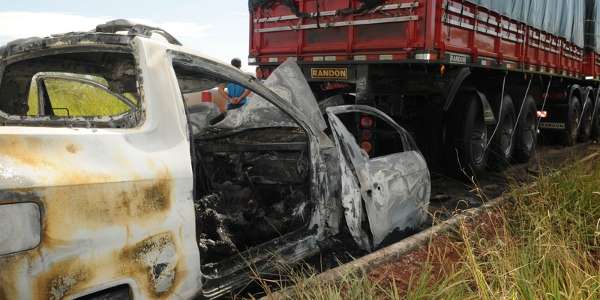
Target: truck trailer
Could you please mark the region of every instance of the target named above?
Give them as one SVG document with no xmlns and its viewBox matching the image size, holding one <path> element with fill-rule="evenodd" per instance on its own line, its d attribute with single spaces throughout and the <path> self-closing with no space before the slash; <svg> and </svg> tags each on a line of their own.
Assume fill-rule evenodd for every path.
<svg viewBox="0 0 600 300">
<path fill-rule="evenodd" d="M 598 111 L 600 64 L 596 18 L 599 14 L 597 1 L 569 0 L 486 0 L 473 1 L 453 0 L 327 0 L 275 1 L 250 0 L 250 41 L 249 62 L 257 67 L 258 77 L 267 78 L 274 67 L 291 57 L 297 60 L 322 106 L 344 103 L 370 104 L 387 113 L 414 135 L 431 168 L 448 172 L 455 175 L 476 174 L 486 169 L 502 170 L 510 164 L 527 162 L 534 155 L 539 136 L 545 141 L 562 143 L 567 146 L 587 141 L 600 134 L 600 118 Z M 354 135 L 362 140 L 361 147 L 375 157 L 386 152 L 390 145 L 386 131 L 366 117 L 355 119 Z"/>
</svg>

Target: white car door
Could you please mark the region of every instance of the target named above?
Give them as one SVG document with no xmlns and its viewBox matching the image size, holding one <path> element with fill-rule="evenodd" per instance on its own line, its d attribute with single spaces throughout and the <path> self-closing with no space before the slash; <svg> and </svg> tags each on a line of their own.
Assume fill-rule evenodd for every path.
<svg viewBox="0 0 600 300">
<path fill-rule="evenodd" d="M 418 150 L 409 133 L 402 128 L 383 112 L 369 106 L 352 105 L 327 108 L 327 114 L 336 145 L 339 149 L 342 172 L 342 200 L 345 211 L 345 216 L 351 234 L 359 246 L 368 251 L 380 245 L 383 240 L 391 233 L 396 230 L 401 231 L 418 227 L 426 221 L 431 189 L 430 176 L 425 159 Z M 375 118 L 378 123 L 386 123 L 394 132 L 402 143 L 403 152 L 393 153 L 379 157 L 371 158 L 359 145 L 355 137 L 339 118 L 341 114 L 357 113 Z M 368 221 L 368 230 L 362 225 L 364 221 Z"/>
</svg>

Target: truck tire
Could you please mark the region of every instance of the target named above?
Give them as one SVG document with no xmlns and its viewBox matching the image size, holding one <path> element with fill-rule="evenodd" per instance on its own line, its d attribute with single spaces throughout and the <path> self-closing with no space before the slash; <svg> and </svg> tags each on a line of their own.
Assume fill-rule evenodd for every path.
<svg viewBox="0 0 600 300">
<path fill-rule="evenodd" d="M 594 108 L 595 114 L 594 112 L 594 117 L 592 123 L 592 135 L 595 140 L 600 141 L 600 101 L 597 101 L 599 102 L 595 104 Z"/>
<path fill-rule="evenodd" d="M 530 95 L 528 95 L 525 100 L 517 128 L 515 135 L 515 146 L 513 158 L 516 163 L 526 163 L 532 158 L 535 152 L 537 143 L 537 107 L 534 98 Z"/>
<path fill-rule="evenodd" d="M 466 94 L 458 94 L 452 109 L 448 113 L 446 137 L 446 163 L 449 173 L 461 177 L 465 175 L 471 176 L 481 172 L 485 169 L 487 161 L 486 147 L 488 142 L 487 128 L 484 119 L 482 103 L 473 92 Z"/>
<path fill-rule="evenodd" d="M 502 100 L 502 106 L 499 102 L 496 106 L 498 124 L 494 128 L 496 132 L 492 138 L 489 149 L 489 156 L 488 165 L 492 170 L 501 171 L 507 168 L 510 164 L 512 160 L 514 149 L 514 142 L 516 122 L 516 116 L 514 104 L 510 95 L 506 94 Z"/>
<path fill-rule="evenodd" d="M 581 111 L 582 107 L 578 97 L 574 95 L 569 99 L 568 111 L 566 116 L 565 125 L 565 130 L 561 133 L 560 142 L 565 146 L 571 146 L 575 145 L 578 139 L 579 133 L 578 127 L 579 121 L 581 117 Z"/>
<path fill-rule="evenodd" d="M 583 106 L 583 111 L 582 115 L 581 124 L 579 125 L 580 129 L 578 141 L 582 142 L 586 142 L 590 140 L 592 135 L 593 117 L 593 111 L 594 107 L 592 101 L 592 99 L 588 96 L 586 101 Z"/>
</svg>

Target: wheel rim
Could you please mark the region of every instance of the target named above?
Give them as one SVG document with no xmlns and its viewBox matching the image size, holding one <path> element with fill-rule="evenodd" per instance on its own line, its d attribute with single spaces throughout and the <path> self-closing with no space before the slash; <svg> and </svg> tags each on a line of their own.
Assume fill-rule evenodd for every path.
<svg viewBox="0 0 600 300">
<path fill-rule="evenodd" d="M 593 124 L 593 110 L 594 110 L 591 99 L 588 98 L 588 99 L 584 105 L 584 108 L 582 108 L 582 114 L 583 118 L 582 118 L 580 127 L 580 132 L 581 136 L 578 138 L 585 140 L 586 140 L 591 136 Z"/>
<path fill-rule="evenodd" d="M 509 116 L 505 116 L 503 122 L 503 126 L 501 132 L 500 141 L 501 151 L 505 158 L 509 157 L 512 151 L 512 140 L 514 129 L 514 119 Z"/>
<path fill-rule="evenodd" d="M 578 125 L 580 125 L 580 112 L 577 105 L 574 105 L 572 111 L 573 116 L 574 114 L 574 118 L 572 118 L 573 122 L 571 125 L 571 129 L 570 131 L 571 137 L 573 141 L 576 141 L 578 136 Z"/>
<path fill-rule="evenodd" d="M 535 117 L 533 113 L 531 113 L 527 115 L 526 122 L 526 128 L 522 133 L 522 143 L 525 150 L 529 152 L 532 150 L 535 142 Z"/>
<path fill-rule="evenodd" d="M 476 165 L 480 165 L 483 163 L 485 155 L 485 150 L 487 143 L 487 132 L 485 128 L 485 125 L 482 121 L 474 126 L 471 137 L 471 150 L 473 162 Z"/>
<path fill-rule="evenodd" d="M 585 123 L 584 132 L 586 136 L 587 136 L 591 135 L 592 130 L 593 122 L 591 114 L 585 119 Z"/>
</svg>

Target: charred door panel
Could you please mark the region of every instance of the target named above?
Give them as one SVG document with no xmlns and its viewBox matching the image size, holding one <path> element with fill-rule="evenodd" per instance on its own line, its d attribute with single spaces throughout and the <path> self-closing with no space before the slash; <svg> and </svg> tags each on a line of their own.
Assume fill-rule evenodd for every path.
<svg viewBox="0 0 600 300">
<path fill-rule="evenodd" d="M 309 200 L 309 168 L 308 147 L 305 134 L 299 128 L 270 128 L 244 131 L 224 138 L 196 141 L 196 148 L 199 153 L 198 161 L 209 189 L 203 193 L 215 195 L 200 201 L 199 240 L 206 250 L 203 260 L 203 264 L 218 262 L 233 255 L 296 230 L 306 224 L 312 215 L 313 206 Z M 226 236 L 217 232 L 227 231 Z M 214 246 L 224 244 L 225 248 Z"/>
<path fill-rule="evenodd" d="M 347 223 L 352 235 L 359 246 L 367 250 L 377 247 L 390 233 L 396 230 L 406 230 L 420 226 L 426 219 L 430 193 L 430 178 L 425 160 L 416 148 L 409 134 L 386 115 L 376 109 L 365 106 L 342 106 L 328 108 L 327 112 L 336 144 L 340 152 L 343 175 L 342 198 Z M 393 128 L 404 151 L 399 153 L 393 153 L 372 159 L 358 144 L 355 137 L 337 115 L 348 113 L 359 113 L 376 117 L 379 122 L 384 122 Z M 370 229 L 368 233 L 362 225 L 367 219 Z"/>
</svg>

